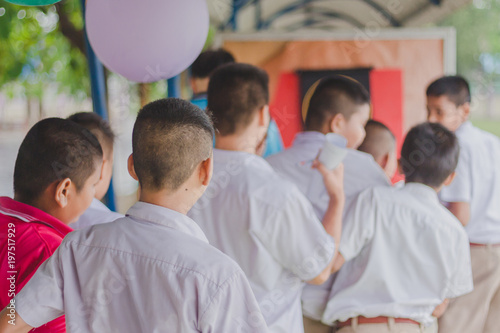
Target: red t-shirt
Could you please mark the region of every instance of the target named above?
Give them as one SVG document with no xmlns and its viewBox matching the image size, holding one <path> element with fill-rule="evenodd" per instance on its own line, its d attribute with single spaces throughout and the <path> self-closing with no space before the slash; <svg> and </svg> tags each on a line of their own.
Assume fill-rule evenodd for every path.
<svg viewBox="0 0 500 333">
<path fill-rule="evenodd" d="M 31 278 L 42 263 L 51 256 L 61 243 L 65 235 L 72 231 L 72 229 L 54 217 L 34 207 L 19 202 L 7 197 L 0 197 L 0 308 L 2 309 L 10 303 L 12 296 L 9 277 L 15 276 L 16 295 Z M 64 315 L 30 332 L 54 333 L 66 332 Z"/>
</svg>

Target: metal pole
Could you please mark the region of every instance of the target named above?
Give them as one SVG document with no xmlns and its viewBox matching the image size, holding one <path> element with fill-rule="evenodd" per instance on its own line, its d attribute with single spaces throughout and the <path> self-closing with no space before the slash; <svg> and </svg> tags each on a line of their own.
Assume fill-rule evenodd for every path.
<svg viewBox="0 0 500 333">
<path fill-rule="evenodd" d="M 93 106 L 93 110 L 105 120 L 109 120 L 107 106 L 105 80 L 104 69 L 101 63 L 95 54 L 90 44 L 84 26 L 84 36 L 91 83 L 91 89 Z M 109 188 L 105 196 L 105 201 L 109 209 L 116 211 L 116 205 L 113 185 L 113 181 L 112 179 Z M 84 24 L 85 24 L 85 0 L 81 0 L 81 6 Z"/>
<path fill-rule="evenodd" d="M 180 75 L 178 75 L 174 77 L 167 80 L 167 96 L 169 97 L 173 97 L 180 98 L 181 94 L 180 87 Z"/>
</svg>

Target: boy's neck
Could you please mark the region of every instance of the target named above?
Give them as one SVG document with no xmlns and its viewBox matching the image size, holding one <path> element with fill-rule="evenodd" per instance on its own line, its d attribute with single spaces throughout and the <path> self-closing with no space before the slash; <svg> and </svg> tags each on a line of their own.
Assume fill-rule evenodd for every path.
<svg viewBox="0 0 500 333">
<path fill-rule="evenodd" d="M 194 190 L 181 186 L 181 188 L 175 191 L 170 191 L 166 190 L 156 191 L 140 190 L 140 194 L 139 201 L 149 203 L 176 211 L 182 214 L 186 215 L 195 203 L 197 200 L 192 198 L 198 198 L 199 194 L 194 193 Z"/>
<path fill-rule="evenodd" d="M 54 217 L 59 220 L 63 223 L 67 225 L 69 224 L 69 222 L 67 223 L 63 221 L 59 218 L 58 214 L 55 213 L 55 211 L 54 206 L 55 208 L 54 202 L 51 202 L 47 200 L 46 201 L 44 196 L 42 196 L 38 199 L 33 201 L 29 201 L 25 200 L 17 195 L 14 195 L 14 200 L 24 204 L 35 208 Z"/>
<path fill-rule="evenodd" d="M 405 184 L 410 184 L 412 183 L 424 185 L 432 189 L 437 193 L 439 193 L 443 187 L 445 185 L 442 185 L 438 187 L 431 186 L 421 182 L 415 181 L 413 182 L 408 182 Z"/>
<path fill-rule="evenodd" d="M 256 146 L 256 141 L 254 137 L 250 135 L 246 135 L 244 134 L 236 134 L 224 136 L 217 135 L 215 142 L 215 148 L 223 150 L 246 152 L 252 154 L 256 154 L 257 147 Z"/>
</svg>

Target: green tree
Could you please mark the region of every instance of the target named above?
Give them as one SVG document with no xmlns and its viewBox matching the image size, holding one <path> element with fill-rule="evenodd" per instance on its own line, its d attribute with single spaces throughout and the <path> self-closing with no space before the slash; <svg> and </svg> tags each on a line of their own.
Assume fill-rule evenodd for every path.
<svg viewBox="0 0 500 333">
<path fill-rule="evenodd" d="M 439 24 L 442 26 L 454 26 L 457 32 L 457 70 L 459 74 L 463 75 L 469 79 L 474 93 L 475 99 L 486 111 L 486 116 L 490 118 L 495 117 L 495 100 L 496 96 L 495 91 L 499 89 L 500 83 L 500 0 L 474 0 L 472 4 L 452 15 Z"/>
<path fill-rule="evenodd" d="M 86 98 L 89 92 L 88 70 L 83 45 L 83 22 L 78 1 L 67 1 L 56 6 L 34 7 L 17 6 L 0 0 L 0 75 L 0 85 L 3 91 L 12 94 L 19 89 L 12 89 L 17 85 L 24 87 L 23 92 L 27 99 L 33 98 L 42 99 L 45 88 L 50 85 L 56 86 L 59 92 L 74 96 L 81 99 Z"/>
</svg>

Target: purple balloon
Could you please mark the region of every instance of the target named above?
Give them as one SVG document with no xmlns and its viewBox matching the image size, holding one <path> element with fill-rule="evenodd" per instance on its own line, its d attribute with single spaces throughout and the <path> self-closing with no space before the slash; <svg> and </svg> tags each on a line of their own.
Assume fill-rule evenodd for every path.
<svg viewBox="0 0 500 333">
<path fill-rule="evenodd" d="M 86 29 L 90 43 L 96 54 L 103 64 L 111 70 L 122 75 L 130 80 L 138 82 L 151 82 L 174 77 L 190 66 L 202 50 L 207 37 L 209 26 L 209 17 L 206 0 L 88 0 L 86 8 Z"/>
</svg>

